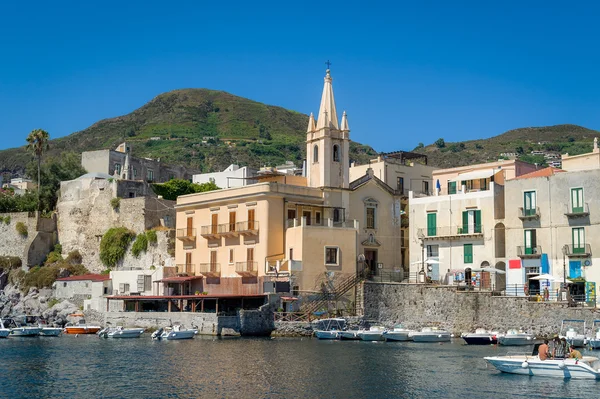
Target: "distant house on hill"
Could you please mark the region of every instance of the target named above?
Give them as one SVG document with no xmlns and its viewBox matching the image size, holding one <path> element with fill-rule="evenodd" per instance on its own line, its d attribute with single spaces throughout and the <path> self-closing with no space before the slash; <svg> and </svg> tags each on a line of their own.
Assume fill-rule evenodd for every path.
<svg viewBox="0 0 600 399">
<path fill-rule="evenodd" d="M 192 178 L 193 183 L 199 184 L 213 182 L 220 188 L 226 188 L 239 187 L 256 183 L 256 181 L 252 178 L 256 176 L 257 170 L 246 166 L 241 167 L 235 164 L 231 164 L 223 172 L 217 172 L 198 174 L 194 174 Z"/>
</svg>

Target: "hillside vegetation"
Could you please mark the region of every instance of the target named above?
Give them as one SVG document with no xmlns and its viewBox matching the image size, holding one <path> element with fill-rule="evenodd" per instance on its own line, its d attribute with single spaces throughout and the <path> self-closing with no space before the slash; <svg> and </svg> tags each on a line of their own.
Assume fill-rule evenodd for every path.
<svg viewBox="0 0 600 399">
<path fill-rule="evenodd" d="M 131 142 L 133 155 L 140 157 L 159 158 L 164 162 L 186 165 L 204 172 L 221 170 L 232 163 L 258 167 L 267 165 L 274 166 L 288 160 L 296 162 L 299 166 L 304 158 L 306 131 L 309 116 L 279 107 L 266 105 L 224 92 L 205 89 L 184 89 L 161 94 L 142 107 L 127 115 L 99 121 L 86 129 L 50 142 L 49 156 L 57 155 L 66 150 L 78 152 L 114 148 L 123 141 Z M 32 156 L 24 151 L 24 147 L 0 151 L 0 171 L 10 172 L 14 175 L 22 175 Z M 351 160 L 363 163 L 376 154 L 372 148 L 351 142 Z"/>
</svg>

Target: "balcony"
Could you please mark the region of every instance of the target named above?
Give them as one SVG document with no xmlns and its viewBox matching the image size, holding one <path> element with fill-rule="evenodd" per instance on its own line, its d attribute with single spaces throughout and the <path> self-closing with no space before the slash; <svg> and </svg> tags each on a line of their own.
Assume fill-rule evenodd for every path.
<svg viewBox="0 0 600 399">
<path fill-rule="evenodd" d="M 524 220 L 528 220 L 539 219 L 540 217 L 540 212 L 539 207 L 531 208 L 527 208 L 519 207 L 519 213 L 518 215 L 519 219 Z"/>
<path fill-rule="evenodd" d="M 290 271 L 290 263 L 295 261 L 290 261 L 286 259 L 281 259 L 279 260 L 271 260 L 266 262 L 265 267 L 266 265 L 265 272 L 268 275 L 278 275 L 282 274 L 287 275 Z"/>
<path fill-rule="evenodd" d="M 224 237 L 237 237 L 238 233 L 236 229 L 236 223 L 226 223 L 224 224 L 219 224 L 217 228 L 218 235 Z"/>
<path fill-rule="evenodd" d="M 522 259 L 531 259 L 540 258 L 542 254 L 542 250 L 541 246 L 518 246 L 517 249 L 517 256 Z"/>
<path fill-rule="evenodd" d="M 176 274 L 179 275 L 195 276 L 195 265 L 193 264 L 177 264 L 176 267 Z"/>
<path fill-rule="evenodd" d="M 461 226 L 450 226 L 430 228 L 421 228 L 417 230 L 418 237 L 422 239 L 451 239 L 474 238 L 483 238 L 483 225 L 470 225 L 465 227 Z"/>
<path fill-rule="evenodd" d="M 220 277 L 221 275 L 221 271 L 220 264 L 218 263 L 202 263 L 200 264 L 199 265 L 199 273 L 207 277 Z"/>
<path fill-rule="evenodd" d="M 302 226 L 307 227 L 317 227 L 340 228 L 358 228 L 358 221 L 354 220 L 337 221 L 336 223 L 333 219 L 322 219 L 318 221 L 314 220 L 309 220 L 305 217 L 301 218 L 289 219 L 286 222 L 286 227 L 290 228 Z"/>
<path fill-rule="evenodd" d="M 592 255 L 591 246 L 590 244 L 568 244 L 563 247 L 563 250 L 566 256 L 571 257 L 589 257 Z"/>
<path fill-rule="evenodd" d="M 577 207 L 568 205 L 565 215 L 569 218 L 577 218 L 589 216 L 590 213 L 588 203 L 585 203 L 581 205 L 583 206 Z"/>
<path fill-rule="evenodd" d="M 257 262 L 253 261 L 246 261 L 242 262 L 236 262 L 236 273 L 240 274 L 242 277 L 246 277 L 257 276 L 258 273 Z"/>
<path fill-rule="evenodd" d="M 185 228 L 181 229 L 177 229 L 176 234 L 177 239 L 187 243 L 191 243 L 195 242 L 196 238 L 196 229 L 194 228 Z"/>
<path fill-rule="evenodd" d="M 201 226 L 201 236 L 207 239 L 216 239 L 220 238 L 220 236 L 218 232 L 218 225 L 209 225 L 205 226 Z"/>
<path fill-rule="evenodd" d="M 247 236 L 254 235 L 258 235 L 259 229 L 259 222 L 257 221 L 243 221 L 245 222 L 240 222 L 236 223 L 236 228 L 237 232 L 241 235 Z"/>
</svg>

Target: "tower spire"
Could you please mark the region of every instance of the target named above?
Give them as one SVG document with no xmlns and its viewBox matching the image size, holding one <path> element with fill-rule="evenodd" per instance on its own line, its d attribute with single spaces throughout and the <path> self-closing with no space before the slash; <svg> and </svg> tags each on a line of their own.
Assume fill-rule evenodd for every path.
<svg viewBox="0 0 600 399">
<path fill-rule="evenodd" d="M 332 84 L 332 79 L 328 68 L 324 80 L 324 85 L 318 117 L 316 129 L 326 128 L 324 127 L 339 129 L 337 114 L 333 91 Z"/>
<path fill-rule="evenodd" d="M 309 119 L 307 131 L 307 133 L 311 133 L 315 131 L 315 122 L 313 113 L 311 112 Z"/>
<path fill-rule="evenodd" d="M 346 111 L 343 111 L 343 113 L 341 121 L 341 131 L 349 132 L 350 131 L 348 123 Z"/>
</svg>

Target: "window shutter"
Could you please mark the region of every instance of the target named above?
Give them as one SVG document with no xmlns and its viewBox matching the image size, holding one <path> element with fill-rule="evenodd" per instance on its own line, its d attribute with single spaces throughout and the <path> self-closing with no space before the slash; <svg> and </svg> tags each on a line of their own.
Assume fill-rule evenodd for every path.
<svg viewBox="0 0 600 399">
<path fill-rule="evenodd" d="M 468 233 L 468 211 L 463 211 L 462 214 L 462 233 Z"/>
<path fill-rule="evenodd" d="M 480 233 L 482 232 L 481 215 L 481 210 L 475 210 L 475 233 Z"/>
</svg>

